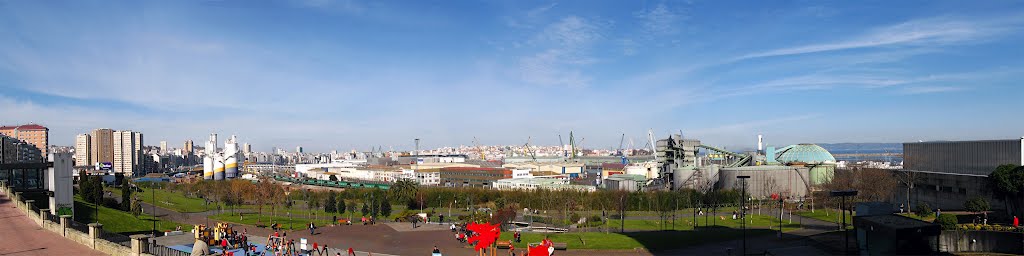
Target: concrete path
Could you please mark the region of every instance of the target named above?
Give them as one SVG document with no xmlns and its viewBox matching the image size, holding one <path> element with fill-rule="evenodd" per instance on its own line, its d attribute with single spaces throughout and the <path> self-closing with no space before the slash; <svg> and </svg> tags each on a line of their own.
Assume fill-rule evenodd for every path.
<svg viewBox="0 0 1024 256">
<path fill-rule="evenodd" d="M 55 233 L 42 229 L 21 210 L 16 208 L 14 203 L 6 196 L 0 195 L 0 235 L 0 255 L 106 255 L 100 252 L 65 238 Z"/>
</svg>

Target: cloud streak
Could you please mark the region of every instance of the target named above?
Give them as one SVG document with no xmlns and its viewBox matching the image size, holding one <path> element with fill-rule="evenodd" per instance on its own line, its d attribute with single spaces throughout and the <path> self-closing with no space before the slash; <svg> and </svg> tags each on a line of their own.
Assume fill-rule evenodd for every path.
<svg viewBox="0 0 1024 256">
<path fill-rule="evenodd" d="M 1008 29 L 1007 26 L 1020 21 L 1010 20 L 1000 20 L 978 21 L 941 17 L 913 20 L 893 25 L 872 29 L 859 36 L 839 41 L 790 47 L 753 53 L 734 58 L 733 61 L 739 61 L 748 59 L 808 54 L 866 48 L 894 46 L 930 46 L 963 43 L 968 43 L 993 36 Z"/>
</svg>

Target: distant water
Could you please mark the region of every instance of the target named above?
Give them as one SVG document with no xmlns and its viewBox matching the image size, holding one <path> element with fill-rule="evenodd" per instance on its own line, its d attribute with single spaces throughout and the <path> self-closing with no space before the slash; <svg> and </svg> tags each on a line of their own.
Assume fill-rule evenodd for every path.
<svg viewBox="0 0 1024 256">
<path fill-rule="evenodd" d="M 834 155 L 847 154 L 873 154 L 896 153 L 902 153 L 902 143 L 841 143 L 837 144 L 818 144 Z M 886 156 L 857 157 L 853 156 L 849 157 L 840 156 L 835 158 L 838 161 L 863 161 L 867 160 L 880 161 L 886 161 L 898 163 L 903 161 L 902 157 Z"/>
</svg>

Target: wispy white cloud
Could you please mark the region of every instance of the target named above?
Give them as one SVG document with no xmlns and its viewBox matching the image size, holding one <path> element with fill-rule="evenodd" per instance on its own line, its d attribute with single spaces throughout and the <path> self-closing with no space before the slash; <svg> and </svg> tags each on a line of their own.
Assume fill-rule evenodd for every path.
<svg viewBox="0 0 1024 256">
<path fill-rule="evenodd" d="M 505 24 L 510 27 L 514 28 L 527 29 L 536 27 L 548 16 L 547 13 L 553 8 L 557 6 L 557 3 L 550 3 L 550 4 L 539 6 L 524 12 L 517 12 L 512 15 L 504 17 Z"/>
<path fill-rule="evenodd" d="M 541 51 L 519 58 L 519 65 L 522 78 L 525 82 L 542 85 L 555 86 L 582 87 L 587 85 L 591 79 L 585 75 L 581 68 L 596 62 L 595 58 L 591 57 L 588 52 L 591 45 L 602 37 L 598 26 L 583 18 L 575 16 L 568 16 L 555 23 L 549 25 L 532 38 L 529 43 L 538 47 Z"/>
<path fill-rule="evenodd" d="M 643 28 L 648 35 L 649 36 L 659 36 L 672 35 L 678 33 L 680 24 L 685 17 L 681 12 L 672 9 L 664 3 L 659 3 L 653 8 L 638 12 L 635 16 L 642 21 Z"/>
<path fill-rule="evenodd" d="M 939 93 L 961 91 L 968 89 L 964 87 L 952 86 L 913 86 L 911 87 L 906 87 L 901 90 L 901 94 L 913 95 L 924 94 Z"/>
<path fill-rule="evenodd" d="M 806 54 L 864 48 L 892 46 L 931 46 L 962 43 L 969 43 L 993 36 L 1005 31 L 1020 20 L 978 20 L 943 17 L 913 20 L 898 24 L 872 29 L 858 36 L 839 41 L 783 48 L 744 55 L 733 59 L 735 61 L 757 58 Z"/>
</svg>

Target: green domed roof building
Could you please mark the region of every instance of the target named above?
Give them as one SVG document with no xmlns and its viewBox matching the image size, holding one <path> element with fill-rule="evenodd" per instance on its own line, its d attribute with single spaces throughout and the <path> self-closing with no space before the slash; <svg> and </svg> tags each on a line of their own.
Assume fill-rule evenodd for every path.
<svg viewBox="0 0 1024 256">
<path fill-rule="evenodd" d="M 819 185 L 831 181 L 835 171 L 836 161 L 833 155 L 825 149 L 815 144 L 797 144 L 775 150 L 771 147 L 768 153 L 775 156 L 774 162 L 786 165 L 806 166 L 810 168 L 810 180 L 812 185 Z"/>
</svg>

